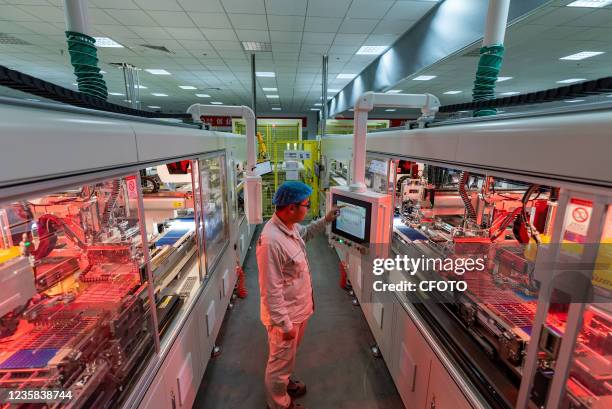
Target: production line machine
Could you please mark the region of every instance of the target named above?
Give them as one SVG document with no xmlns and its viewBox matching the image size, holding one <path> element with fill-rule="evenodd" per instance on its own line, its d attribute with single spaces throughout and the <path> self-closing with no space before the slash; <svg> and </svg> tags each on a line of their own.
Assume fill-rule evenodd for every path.
<svg viewBox="0 0 612 409">
<path fill-rule="evenodd" d="M 407 408 L 451 404 L 458 407 L 581 409 L 610 407 L 612 400 L 612 275 L 610 268 L 612 253 L 606 243 L 612 242 L 611 173 L 609 161 L 596 151 L 608 147 L 609 106 L 584 112 L 542 112 L 473 121 L 466 120 L 435 124 L 426 129 L 382 132 L 368 135 L 365 180 L 368 194 L 391 197 L 392 209 L 385 220 L 373 219 L 363 212 L 350 211 L 330 230 L 330 239 L 349 271 L 352 289 L 363 309 L 377 344 L 375 350 L 382 352 Z M 364 248 L 352 230 L 387 236 L 388 252 L 379 246 L 376 257 L 440 260 L 411 274 L 404 271 L 390 271 L 382 280 L 387 284 L 414 283 L 416 290 L 395 290 L 392 297 L 373 290 L 371 247 Z M 332 137 L 323 140 L 322 154 L 340 152 L 347 139 Z M 569 134 L 587 138 L 592 145 L 586 151 L 573 156 Z M 481 259 L 483 268 L 470 271 L 460 270 L 456 261 Z M 539 148 L 555 143 L 559 156 L 542 161 Z M 520 170 L 511 165 L 513 153 L 524 155 Z M 532 129 L 532 134 L 518 134 L 516 129 Z M 341 188 L 336 187 L 329 190 L 332 197 L 337 196 Z M 463 282 L 467 289 L 459 292 L 454 285 Z M 492 152 L 505 152 L 506 161 Z M 575 271 L 577 265 L 596 266 Z M 452 262 L 453 268 L 442 267 L 442 262 Z M 564 126 L 561 140 L 558 129 Z"/>
</svg>

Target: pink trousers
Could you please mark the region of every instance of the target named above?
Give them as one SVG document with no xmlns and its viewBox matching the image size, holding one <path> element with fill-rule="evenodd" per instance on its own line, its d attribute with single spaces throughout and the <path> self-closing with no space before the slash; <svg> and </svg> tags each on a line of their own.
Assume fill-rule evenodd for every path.
<svg viewBox="0 0 612 409">
<path fill-rule="evenodd" d="M 287 387 L 290 376 L 294 369 L 297 350 L 301 342 L 307 325 L 307 321 L 300 323 L 293 323 L 294 328 L 298 329 L 296 337 L 290 340 L 283 340 L 283 335 L 281 327 L 271 326 L 267 326 L 269 353 L 265 374 L 265 381 L 267 405 L 271 409 L 285 409 L 289 407 L 291 403 L 291 399 L 287 393 Z"/>
</svg>

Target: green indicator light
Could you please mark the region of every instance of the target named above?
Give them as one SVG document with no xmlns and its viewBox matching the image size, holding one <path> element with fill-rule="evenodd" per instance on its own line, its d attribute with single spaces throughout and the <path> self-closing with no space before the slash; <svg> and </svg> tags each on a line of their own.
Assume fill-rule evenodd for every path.
<svg viewBox="0 0 612 409">
<path fill-rule="evenodd" d="M 25 241 L 25 246 L 28 247 L 31 245 L 31 242 L 27 241 L 26 243 Z"/>
<path fill-rule="evenodd" d="M 344 243 L 344 240 L 340 239 L 339 242 L 340 243 Z"/>
</svg>

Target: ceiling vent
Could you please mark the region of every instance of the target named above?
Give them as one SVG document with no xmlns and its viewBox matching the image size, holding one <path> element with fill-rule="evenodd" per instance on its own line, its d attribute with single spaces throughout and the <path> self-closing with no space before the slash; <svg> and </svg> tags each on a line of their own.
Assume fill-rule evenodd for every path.
<svg viewBox="0 0 612 409">
<path fill-rule="evenodd" d="M 241 43 L 244 50 L 247 51 L 264 52 L 268 52 L 272 51 L 271 43 L 254 41 L 242 41 Z"/>
<path fill-rule="evenodd" d="M 138 44 L 141 46 L 152 50 L 159 51 L 170 54 L 174 54 L 174 52 L 168 49 L 164 46 L 147 44 Z"/>
<path fill-rule="evenodd" d="M 5 45 L 33 45 L 33 44 L 13 36 L 9 34 L 4 33 L 0 33 L 0 44 Z"/>
</svg>

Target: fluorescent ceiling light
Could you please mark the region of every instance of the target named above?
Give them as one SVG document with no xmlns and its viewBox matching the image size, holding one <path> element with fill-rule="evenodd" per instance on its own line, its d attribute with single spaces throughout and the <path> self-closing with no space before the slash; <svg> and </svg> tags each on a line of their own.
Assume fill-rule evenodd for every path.
<svg viewBox="0 0 612 409">
<path fill-rule="evenodd" d="M 348 110 L 350 111 L 354 111 L 354 109 L 352 108 L 350 109 Z"/>
<path fill-rule="evenodd" d="M 277 90 L 277 88 L 275 87 L 271 87 L 267 88 L 266 87 L 262 88 L 264 90 L 262 91 L 269 92 L 276 92 Z"/>
<path fill-rule="evenodd" d="M 340 79 L 352 79 L 357 76 L 357 74 L 345 73 L 341 73 L 335 78 Z"/>
<path fill-rule="evenodd" d="M 497 82 L 502 82 L 513 79 L 513 77 L 505 77 L 501 76 L 497 78 Z"/>
<path fill-rule="evenodd" d="M 164 93 L 151 93 L 151 95 L 161 97 L 167 97 L 168 95 Z"/>
<path fill-rule="evenodd" d="M 612 0 L 578 0 L 571 3 L 567 4 L 567 7 L 580 7 L 597 8 L 604 7 L 608 5 L 612 4 Z"/>
<path fill-rule="evenodd" d="M 336 93 L 340 91 L 339 89 L 328 89 L 327 92 L 330 93 Z"/>
<path fill-rule="evenodd" d="M 556 83 L 565 84 L 569 84 L 577 82 L 585 81 L 587 79 L 581 78 L 572 78 L 568 79 L 562 80 L 556 82 Z"/>
<path fill-rule="evenodd" d="M 136 85 L 136 88 L 141 89 L 147 89 L 148 87 L 142 85 L 138 85 L 137 87 Z"/>
<path fill-rule="evenodd" d="M 394 112 L 397 110 L 395 109 L 386 109 L 385 112 Z"/>
<path fill-rule="evenodd" d="M 256 76 L 259 77 L 275 77 L 275 72 L 256 72 Z"/>
<path fill-rule="evenodd" d="M 457 94 L 462 93 L 462 91 L 456 90 L 453 90 L 445 92 L 442 94 L 453 95 Z"/>
<path fill-rule="evenodd" d="M 517 95 L 521 93 L 519 92 L 514 91 L 510 92 L 506 92 L 500 93 L 500 95 L 507 96 Z"/>
<path fill-rule="evenodd" d="M 311 111 L 320 111 L 320 109 L 316 108 L 310 108 Z"/>
<path fill-rule="evenodd" d="M 563 102 L 569 103 L 573 103 L 582 102 L 586 101 L 583 99 L 575 99 L 571 100 L 566 100 Z"/>
<path fill-rule="evenodd" d="M 147 106 L 148 108 L 155 109 L 159 109 L 162 107 L 158 106 Z"/>
<path fill-rule="evenodd" d="M 100 70 L 99 73 L 102 74 L 106 74 L 107 72 L 103 70 Z"/>
<path fill-rule="evenodd" d="M 210 102 L 211 104 L 216 105 L 222 105 L 223 103 L 224 102 L 213 101 L 215 102 Z"/>
<path fill-rule="evenodd" d="M 387 49 L 387 46 L 363 46 L 355 53 L 358 55 L 376 55 L 380 54 Z"/>
<path fill-rule="evenodd" d="M 242 46 L 245 51 L 272 51 L 272 48 L 271 43 L 266 42 L 252 41 L 241 41 Z"/>
<path fill-rule="evenodd" d="M 279 107 L 272 107 L 272 110 L 275 110 L 280 111 L 282 109 Z"/>
<path fill-rule="evenodd" d="M 190 86 L 184 85 L 183 86 L 179 86 L 179 88 L 186 90 L 194 90 L 198 88 L 194 86 Z"/>
<path fill-rule="evenodd" d="M 95 45 L 96 47 L 105 48 L 124 48 L 124 46 L 115 41 L 110 38 L 106 37 L 94 37 L 95 41 Z"/>
<path fill-rule="evenodd" d="M 170 75 L 172 74 L 163 69 L 144 69 L 149 73 L 155 75 Z"/>
<path fill-rule="evenodd" d="M 595 56 L 599 55 L 604 54 L 604 52 L 598 51 L 583 51 L 578 53 L 577 53 L 563 57 L 560 58 L 560 60 L 570 60 L 574 61 L 581 60 Z"/>
<path fill-rule="evenodd" d="M 210 96 L 211 95 L 205 94 L 196 93 L 195 96 L 202 98 L 209 98 Z"/>
<path fill-rule="evenodd" d="M 413 80 L 418 81 L 427 81 L 435 78 L 438 76 L 432 75 L 421 75 L 414 78 L 413 79 Z"/>
<path fill-rule="evenodd" d="M 122 93 L 114 92 L 110 92 L 107 94 L 115 96 L 124 96 L 124 94 Z"/>
<path fill-rule="evenodd" d="M 26 100 L 34 102 L 40 102 L 40 101 L 39 99 L 31 98 L 26 98 Z"/>
<path fill-rule="evenodd" d="M 77 86 L 78 86 L 78 83 L 72 83 L 72 85 Z"/>
<path fill-rule="evenodd" d="M 266 95 L 267 98 L 272 99 L 278 99 L 279 97 L 279 95 Z"/>
<path fill-rule="evenodd" d="M 315 103 L 314 106 L 322 106 L 322 103 Z"/>
<path fill-rule="evenodd" d="M 392 89 L 385 92 L 388 94 L 395 94 L 400 93 L 403 91 L 399 89 Z"/>
</svg>

